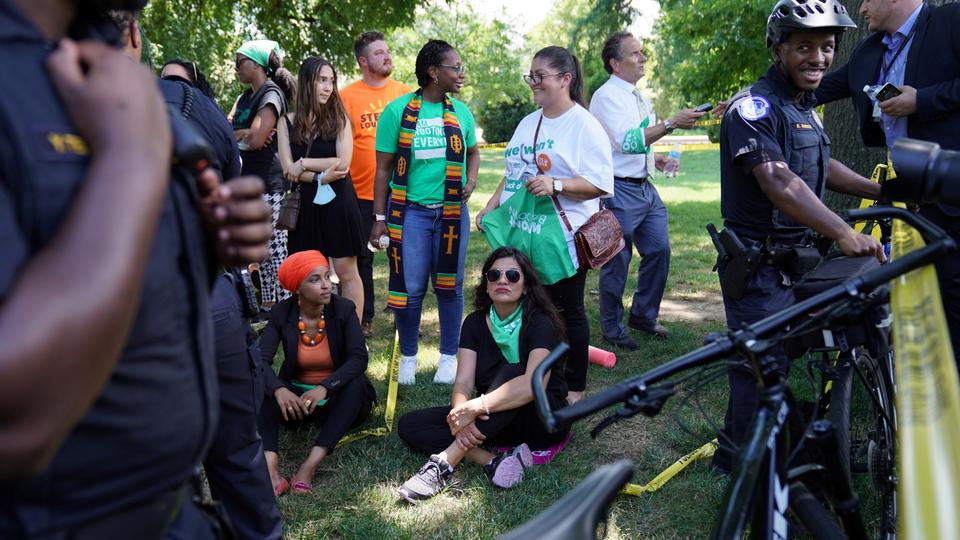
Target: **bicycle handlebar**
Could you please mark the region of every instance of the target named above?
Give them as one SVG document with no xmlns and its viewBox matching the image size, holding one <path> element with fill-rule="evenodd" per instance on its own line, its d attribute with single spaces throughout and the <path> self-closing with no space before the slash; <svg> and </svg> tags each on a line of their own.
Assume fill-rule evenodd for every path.
<svg viewBox="0 0 960 540">
<path fill-rule="evenodd" d="M 851 279 L 744 328 L 729 333 L 724 337 L 637 376 L 614 384 L 583 400 L 555 411 L 550 408 L 542 380 L 547 371 L 570 347 L 565 343 L 560 343 L 535 370 L 532 385 L 538 414 L 548 430 L 555 432 L 573 422 L 616 403 L 625 401 L 633 397 L 643 397 L 647 387 L 677 373 L 696 368 L 726 357 L 738 350 L 748 349 L 760 340 L 771 336 L 796 319 L 830 304 L 843 297 L 853 297 L 870 292 L 877 287 L 897 277 L 929 263 L 944 253 L 956 249 L 956 243 L 941 229 L 919 214 L 895 207 L 875 207 L 845 212 L 848 218 L 855 221 L 891 217 L 902 220 L 916 229 L 924 239 L 927 245 L 889 263 Z"/>
</svg>

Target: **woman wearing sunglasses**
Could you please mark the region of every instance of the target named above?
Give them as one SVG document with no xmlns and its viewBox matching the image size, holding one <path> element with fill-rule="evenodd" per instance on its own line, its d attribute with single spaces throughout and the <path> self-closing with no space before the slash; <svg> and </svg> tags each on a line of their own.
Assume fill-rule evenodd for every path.
<svg viewBox="0 0 960 540">
<path fill-rule="evenodd" d="M 522 480 L 525 469 L 532 464 L 531 450 L 550 447 L 565 438 L 566 432 L 549 434 L 536 414 L 531 385 L 533 371 L 563 338 L 563 325 L 527 256 L 512 247 L 500 247 L 488 256 L 482 267 L 483 277 L 475 292 L 474 311 L 464 321 L 461 329 L 457 371 L 450 406 L 433 407 L 407 413 L 398 422 L 398 436 L 414 450 L 431 455 L 425 465 L 399 488 L 399 496 L 412 503 L 441 493 L 452 481 L 454 467 L 464 460 L 481 465 L 493 484 L 501 488 L 510 488 Z M 546 375 L 546 388 L 552 408 L 564 405 L 567 392 L 562 366 L 558 364 Z M 513 451 L 497 455 L 485 448 L 512 445 Z"/>
<path fill-rule="evenodd" d="M 422 301 L 426 293 L 428 281 L 432 281 L 437 300 L 440 328 L 440 357 L 434 383 L 452 384 L 456 371 L 456 354 L 463 309 L 462 282 L 470 225 L 466 203 L 475 187 L 479 168 L 479 154 L 476 144 L 474 117 L 465 104 L 447 95 L 460 92 L 465 80 L 463 63 L 457 51 L 445 41 L 431 40 L 422 47 L 416 58 L 416 74 L 420 88 L 416 92 L 403 95 L 388 104 L 379 117 L 376 140 L 376 168 L 373 204 L 375 219 L 369 242 L 376 246 L 389 229 L 390 244 L 387 250 L 389 273 L 388 308 L 395 313 L 401 356 L 399 371 L 399 384 L 415 384 Z"/>
<path fill-rule="evenodd" d="M 614 189 L 612 155 L 602 127 L 584 106 L 583 76 L 579 60 L 564 47 L 550 46 L 538 51 L 533 58 L 529 75 L 524 77 L 541 109 L 530 114 L 521 121 L 506 148 L 504 177 L 493 196 L 476 218 L 478 228 L 485 233 L 491 246 L 514 245 L 530 256 L 564 322 L 571 348 L 567 360 L 569 390 L 568 401 L 572 403 L 582 399 L 586 384 L 589 338 L 589 328 L 584 305 L 586 269 L 578 264 L 573 234 L 594 214 L 600 210 L 600 197 L 611 197 Z"/>
</svg>

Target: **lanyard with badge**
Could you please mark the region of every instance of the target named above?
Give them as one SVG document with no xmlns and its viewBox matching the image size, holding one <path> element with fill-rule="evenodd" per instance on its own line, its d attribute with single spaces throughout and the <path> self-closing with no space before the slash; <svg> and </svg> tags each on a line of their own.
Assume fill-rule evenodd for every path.
<svg viewBox="0 0 960 540">
<path fill-rule="evenodd" d="M 882 117 L 879 103 L 900 94 L 899 89 L 895 95 L 883 95 L 886 88 L 891 83 L 886 83 L 870 87 L 865 87 L 865 90 L 874 102 L 872 114 L 872 119 L 877 122 L 880 122 Z M 915 23 L 906 37 L 895 52 L 889 62 L 885 61 L 886 51 L 881 59 L 881 64 L 880 81 L 886 81 L 889 71 L 901 54 L 905 48 L 911 41 L 917 29 L 917 24 Z"/>
</svg>

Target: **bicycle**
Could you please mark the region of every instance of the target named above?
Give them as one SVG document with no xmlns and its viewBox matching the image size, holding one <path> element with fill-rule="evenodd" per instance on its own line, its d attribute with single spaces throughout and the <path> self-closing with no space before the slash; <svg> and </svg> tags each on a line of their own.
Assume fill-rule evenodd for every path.
<svg viewBox="0 0 960 540">
<path fill-rule="evenodd" d="M 759 408 L 741 450 L 741 456 L 728 484 L 711 536 L 713 538 L 742 538 L 749 521 L 753 534 L 767 538 L 788 538 L 788 508 L 815 538 L 867 538 L 866 529 L 850 479 L 850 449 L 844 450 L 836 420 L 825 414 L 823 406 L 809 418 L 802 416 L 791 395 L 782 372 L 776 368 L 781 360 L 774 352 L 790 324 L 812 328 L 829 328 L 840 320 L 882 303 L 884 295 L 870 296 L 890 280 L 925 265 L 956 247 L 952 239 L 920 216 L 898 208 L 874 208 L 849 212 L 849 217 L 858 220 L 897 218 L 916 228 L 927 242 L 926 246 L 819 293 L 761 321 L 715 339 L 707 345 L 631 379 L 617 383 L 576 404 L 554 411 L 549 408 L 542 382 L 544 373 L 562 356 L 566 346 L 557 347 L 541 364 L 533 376 L 533 389 L 539 415 L 548 429 L 554 430 L 619 402 L 624 406 L 597 426 L 593 434 L 621 419 L 641 413 L 653 417 L 678 390 L 671 377 L 713 364 L 736 353 L 746 358 L 746 365 L 757 375 L 760 392 Z M 557 518 L 531 521 L 545 528 L 537 531 L 539 538 L 592 538 L 599 516 L 595 508 L 606 508 L 599 499 L 587 501 L 573 497 L 579 488 L 542 514 Z M 608 495 L 618 481 L 614 494 L 629 477 L 608 472 L 585 483 L 592 491 Z M 841 404 L 854 370 L 865 365 L 854 357 L 849 364 L 842 362 L 836 401 Z M 523 538 L 526 525 L 502 538 Z M 840 521 L 823 504 L 828 502 Z M 805 426 L 799 433 L 791 425 Z M 886 376 L 870 367 L 871 373 Z M 807 460 L 811 454 L 819 459 Z"/>
</svg>

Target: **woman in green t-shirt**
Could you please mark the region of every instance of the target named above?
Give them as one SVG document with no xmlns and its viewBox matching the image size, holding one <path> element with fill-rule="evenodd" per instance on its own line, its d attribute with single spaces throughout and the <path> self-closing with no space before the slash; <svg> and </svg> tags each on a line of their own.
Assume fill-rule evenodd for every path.
<svg viewBox="0 0 960 540">
<path fill-rule="evenodd" d="M 440 359 L 434 382 L 452 385 L 456 374 L 456 359 L 463 308 L 462 281 L 470 224 L 466 203 L 476 185 L 479 163 L 474 118 L 464 103 L 447 95 L 459 92 L 464 82 L 464 68 L 458 52 L 445 41 L 431 40 L 419 51 L 416 61 L 417 91 L 400 97 L 388 104 L 379 117 L 376 140 L 377 162 L 374 191 L 375 222 L 371 235 L 372 245 L 378 245 L 381 236 L 389 232 L 390 244 L 387 250 L 390 273 L 388 307 L 395 312 L 401 356 L 399 379 L 400 384 L 413 384 L 415 380 L 421 307 L 428 280 L 432 278 L 438 305 L 440 328 Z"/>
</svg>

